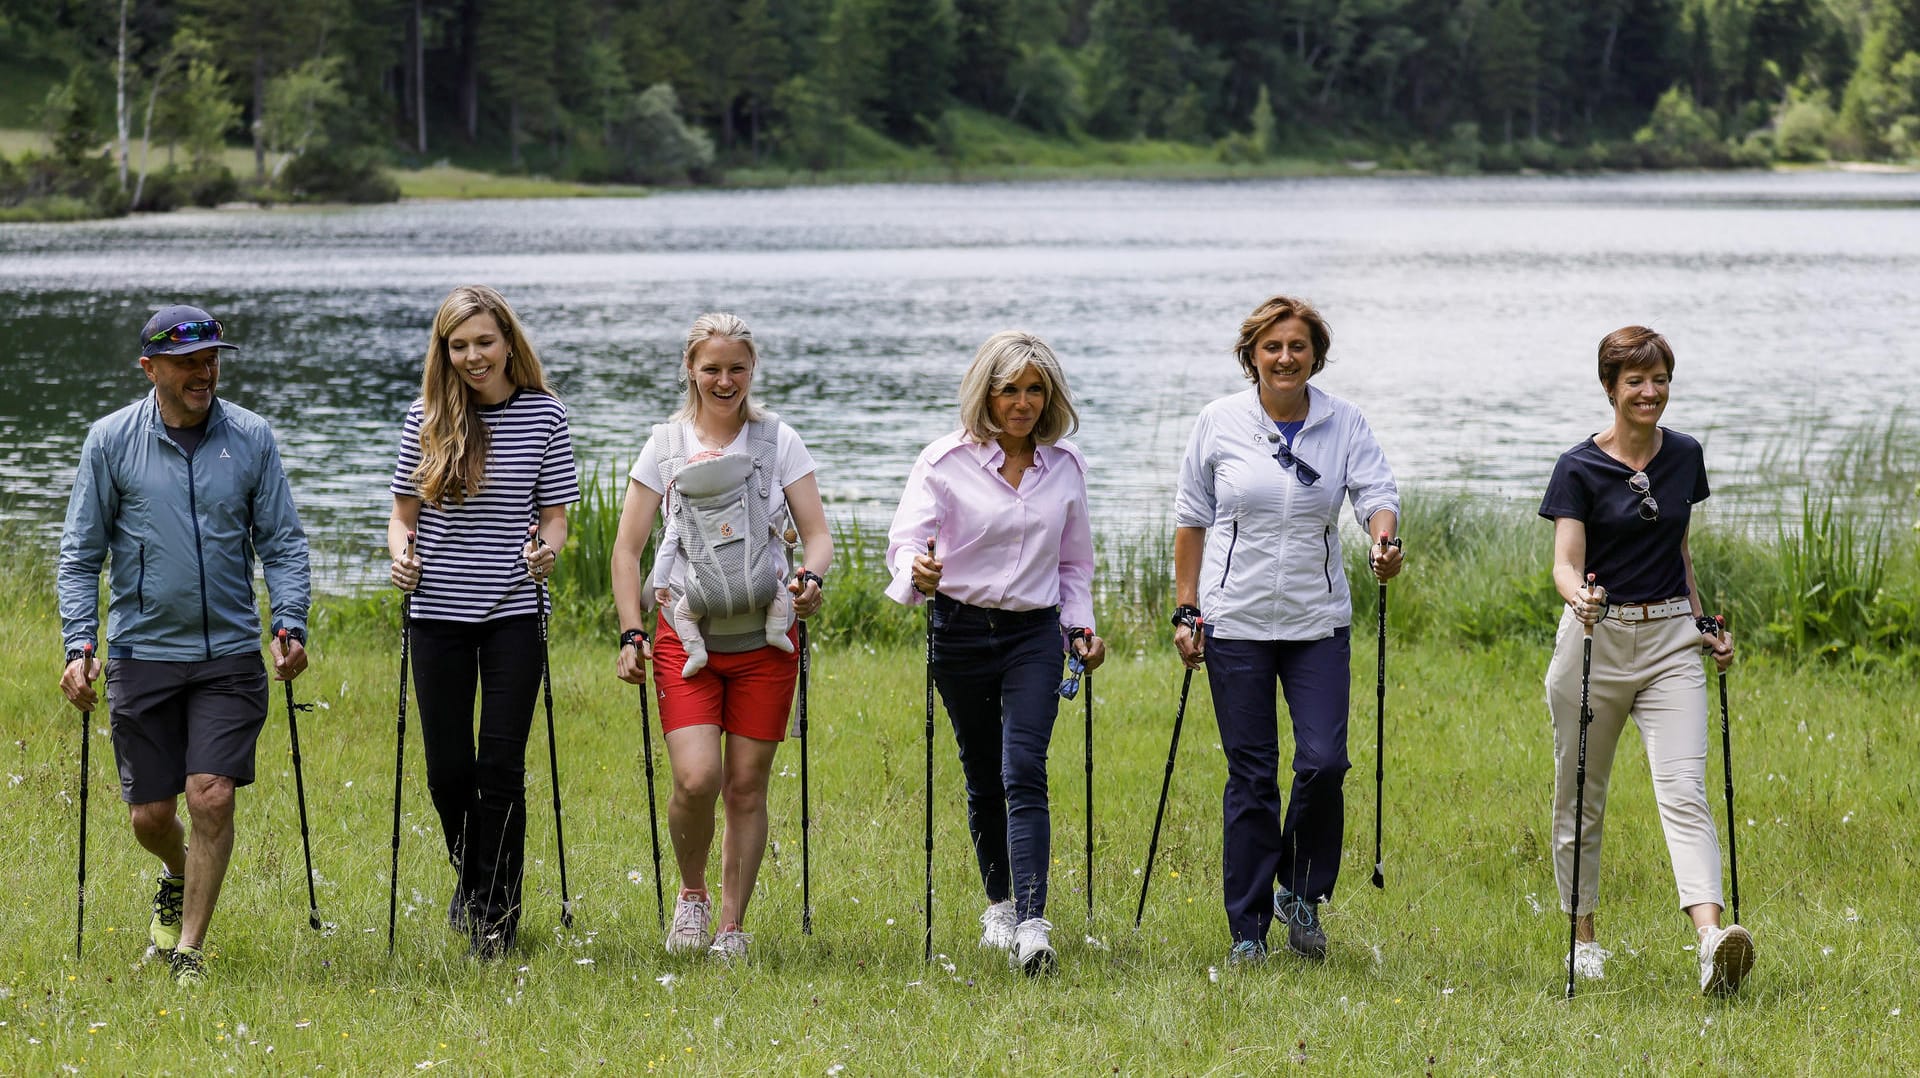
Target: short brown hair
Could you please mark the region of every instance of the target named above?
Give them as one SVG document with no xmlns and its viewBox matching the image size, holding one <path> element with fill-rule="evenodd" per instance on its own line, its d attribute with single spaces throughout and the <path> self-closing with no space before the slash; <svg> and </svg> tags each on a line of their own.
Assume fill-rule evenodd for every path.
<svg viewBox="0 0 1920 1078">
<path fill-rule="evenodd" d="M 1253 348 L 1258 339 L 1275 325 L 1290 318 L 1298 318 L 1307 325 L 1314 351 L 1314 360 L 1310 375 L 1319 373 L 1326 364 L 1330 347 L 1330 328 L 1318 311 L 1305 300 L 1283 295 L 1276 295 L 1263 302 L 1242 322 L 1235 348 L 1235 354 L 1246 377 L 1251 381 L 1258 381 L 1253 361 Z"/>
<path fill-rule="evenodd" d="M 1634 325 L 1615 330 L 1602 338 L 1598 348 L 1598 371 L 1600 382 L 1611 399 L 1621 371 L 1631 369 L 1649 369 L 1662 364 L 1667 374 L 1672 375 L 1675 362 L 1673 352 L 1663 336 L 1650 328 Z"/>
</svg>

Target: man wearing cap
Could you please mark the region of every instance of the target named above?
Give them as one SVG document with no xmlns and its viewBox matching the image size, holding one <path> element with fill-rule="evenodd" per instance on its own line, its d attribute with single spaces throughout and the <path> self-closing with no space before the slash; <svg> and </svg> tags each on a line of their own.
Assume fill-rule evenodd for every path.
<svg viewBox="0 0 1920 1078">
<path fill-rule="evenodd" d="M 253 584 L 253 556 L 259 554 L 271 602 L 274 634 L 270 646 L 276 680 L 291 680 L 304 670 L 309 587 L 308 550 L 272 432 L 261 416 L 215 397 L 221 352 L 236 347 L 222 338 L 222 324 L 200 308 L 176 304 L 159 310 L 142 328 L 139 364 L 154 386 L 148 396 L 94 423 L 85 440 L 65 520 L 57 578 L 67 662 L 60 689 L 76 707 L 91 711 L 97 702 L 98 582 L 104 562 L 110 579 L 106 647 L 111 733 L 124 797 L 136 839 L 163 862 L 149 935 L 177 983 L 190 986 L 204 980 L 202 945 L 233 849 L 234 788 L 253 782 L 255 742 L 267 715 L 268 691 Z M 176 806 L 184 792 L 193 833 L 190 848 Z"/>
</svg>

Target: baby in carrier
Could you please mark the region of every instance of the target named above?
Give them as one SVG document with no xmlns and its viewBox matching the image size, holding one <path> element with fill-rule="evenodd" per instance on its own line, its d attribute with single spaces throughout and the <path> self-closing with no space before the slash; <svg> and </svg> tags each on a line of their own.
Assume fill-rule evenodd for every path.
<svg viewBox="0 0 1920 1078">
<path fill-rule="evenodd" d="M 699 624 L 701 617 L 737 615 L 765 607 L 764 636 L 766 643 L 790 654 L 795 649 L 787 634 L 793 619 L 793 600 L 780 573 L 766 574 L 763 553 L 768 540 L 782 541 L 790 571 L 794 544 L 769 523 L 766 535 L 755 535 L 748 522 L 746 482 L 753 470 L 753 457 L 710 450 L 689 456 L 670 484 L 669 507 L 677 526 L 665 529 L 656 559 L 655 586 L 670 592 L 665 611 L 688 656 L 681 676 L 691 678 L 708 664 L 707 642 Z M 684 567 L 678 587 L 669 583 L 675 563 Z"/>
</svg>

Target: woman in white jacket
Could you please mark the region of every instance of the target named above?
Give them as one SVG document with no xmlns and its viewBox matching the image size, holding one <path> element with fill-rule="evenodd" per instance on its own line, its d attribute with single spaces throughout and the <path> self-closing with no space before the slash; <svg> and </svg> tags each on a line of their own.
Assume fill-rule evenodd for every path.
<svg viewBox="0 0 1920 1078">
<path fill-rule="evenodd" d="M 1327 324 L 1310 303 L 1275 295 L 1243 321 L 1234 351 L 1253 388 L 1209 403 L 1196 422 L 1179 474 L 1175 503 L 1176 648 L 1189 669 L 1205 664 L 1228 768 L 1224 798 L 1224 899 L 1233 944 L 1228 961 L 1236 965 L 1265 959 L 1267 930 L 1276 915 L 1288 921 L 1288 950 L 1318 960 L 1328 946 L 1316 909 L 1334 890 L 1340 862 L 1350 674 L 1351 601 L 1344 573 L 1337 517 L 1349 499 L 1366 534 L 1390 541 L 1369 546 L 1372 571 L 1383 582 L 1400 571 L 1398 494 L 1390 469 L 1366 421 L 1355 406 L 1308 384 L 1325 365 L 1331 339 Z M 1282 818 L 1276 680 L 1287 701 L 1294 742 L 1292 795 Z"/>
</svg>

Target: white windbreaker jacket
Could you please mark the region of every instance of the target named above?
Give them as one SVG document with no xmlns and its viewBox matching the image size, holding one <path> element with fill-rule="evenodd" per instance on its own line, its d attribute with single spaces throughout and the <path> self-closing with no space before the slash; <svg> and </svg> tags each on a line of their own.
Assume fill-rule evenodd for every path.
<svg viewBox="0 0 1920 1078">
<path fill-rule="evenodd" d="M 1312 487 L 1301 483 L 1295 469 L 1283 468 L 1274 456 L 1278 434 L 1253 389 L 1208 403 L 1197 419 L 1179 474 L 1174 507 L 1175 526 L 1207 528 L 1199 585 L 1199 607 L 1214 633 L 1227 639 L 1320 640 L 1351 623 L 1351 600 L 1344 572 L 1338 518 L 1343 499 L 1350 499 L 1363 532 L 1371 515 L 1384 508 L 1400 514 L 1397 488 L 1385 457 L 1357 407 L 1309 385 L 1309 415 L 1291 450 L 1322 476 Z"/>
</svg>

